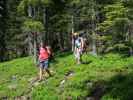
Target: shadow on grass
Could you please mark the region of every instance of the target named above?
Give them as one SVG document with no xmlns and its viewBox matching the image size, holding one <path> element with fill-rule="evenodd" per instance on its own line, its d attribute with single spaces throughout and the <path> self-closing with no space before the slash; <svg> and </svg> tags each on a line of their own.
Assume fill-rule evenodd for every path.
<svg viewBox="0 0 133 100">
<path fill-rule="evenodd" d="M 93 62 L 91 61 L 82 61 L 82 64 L 87 65 Z"/>
<path fill-rule="evenodd" d="M 95 100 L 133 100 L 133 73 L 131 74 L 123 75 L 125 74 L 119 74 L 111 78 L 108 82 L 104 81 L 103 82 L 102 84 L 101 81 L 96 82 L 94 86 L 91 91 L 91 94 L 87 97 L 92 98 Z"/>
<path fill-rule="evenodd" d="M 119 54 L 122 58 L 126 58 L 130 57 L 130 55 L 129 51 L 112 51 L 111 53 L 115 54 Z"/>
<path fill-rule="evenodd" d="M 110 78 L 110 79 L 106 81 L 105 80 L 101 81 L 97 81 L 96 84 L 95 82 L 93 88 L 91 90 L 91 95 L 88 97 L 92 97 L 96 99 L 94 100 L 133 100 L 133 68 L 131 68 L 132 66 L 129 67 L 130 73 L 128 71 L 120 72 L 114 76 Z"/>
<path fill-rule="evenodd" d="M 59 58 L 64 58 L 72 54 L 72 52 L 56 52 L 55 55 L 56 56 L 54 56 L 50 59 L 50 63 L 54 63 L 53 64 L 60 62 L 56 59 Z"/>
<path fill-rule="evenodd" d="M 57 58 L 51 58 L 50 61 L 50 63 L 57 63 L 59 62 L 55 59 Z"/>
<path fill-rule="evenodd" d="M 111 98 L 122 100 L 133 100 L 133 73 L 127 74 L 121 74 L 121 73 L 111 78 L 109 82 L 107 82 L 108 89 L 107 87 L 106 94 L 104 95 L 108 95 L 112 97 Z"/>
<path fill-rule="evenodd" d="M 63 57 L 66 57 L 73 54 L 71 53 L 73 52 L 68 51 L 66 52 L 57 52 L 55 57 L 61 57 L 59 58 Z"/>
</svg>

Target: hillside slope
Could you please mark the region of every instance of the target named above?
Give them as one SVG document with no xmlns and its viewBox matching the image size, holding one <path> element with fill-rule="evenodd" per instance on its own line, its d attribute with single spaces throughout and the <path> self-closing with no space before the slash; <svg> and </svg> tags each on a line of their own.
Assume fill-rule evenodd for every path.
<svg viewBox="0 0 133 100">
<path fill-rule="evenodd" d="M 84 64 L 78 65 L 75 64 L 72 54 L 66 53 L 57 56 L 50 66 L 50 69 L 53 75 L 52 77 L 48 77 L 46 74 L 44 81 L 40 82 L 33 82 L 37 75 L 38 68 L 34 66 L 30 57 L 18 59 L 11 61 L 3 63 L 0 63 L 0 98 L 3 99 L 18 99 L 22 100 L 26 99 L 39 100 L 77 100 L 94 99 L 99 100 L 97 99 L 108 100 L 132 100 L 133 98 L 132 93 L 133 95 L 133 85 L 132 87 L 133 81 L 133 57 L 130 57 L 130 58 L 122 56 L 118 54 L 109 54 L 102 56 L 95 57 L 90 55 L 84 55 L 83 58 Z"/>
</svg>

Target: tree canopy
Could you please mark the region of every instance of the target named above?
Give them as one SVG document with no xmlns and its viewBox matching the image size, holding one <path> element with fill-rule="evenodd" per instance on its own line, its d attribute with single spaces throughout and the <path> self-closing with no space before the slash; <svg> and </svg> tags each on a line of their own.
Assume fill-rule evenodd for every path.
<svg viewBox="0 0 133 100">
<path fill-rule="evenodd" d="M 34 32 L 42 33 L 39 37 L 42 41 L 46 42 L 53 47 L 54 51 L 61 50 L 67 48 L 71 51 L 71 32 L 84 32 L 86 37 L 89 42 L 89 48 L 94 51 L 99 54 L 114 51 L 125 52 L 125 50 L 127 55 L 132 55 L 133 49 L 132 51 L 133 27 L 133 13 L 132 7 L 133 9 L 133 0 L 98 0 L 20 0 L 14 1 L 6 0 L 8 1 L 0 0 L 0 12 L 1 10 L 0 16 L 1 26 L 0 35 L 1 45 L 0 49 L 2 53 L 5 49 L 7 54 L 1 53 L 2 56 L 1 61 L 28 55 L 28 42 L 24 42 L 28 40 L 26 33 Z M 93 50 L 94 45 L 96 48 Z"/>
</svg>

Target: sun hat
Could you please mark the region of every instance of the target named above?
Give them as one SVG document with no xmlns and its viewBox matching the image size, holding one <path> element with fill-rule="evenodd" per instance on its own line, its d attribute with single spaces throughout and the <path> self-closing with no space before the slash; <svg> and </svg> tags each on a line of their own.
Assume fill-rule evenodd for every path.
<svg viewBox="0 0 133 100">
<path fill-rule="evenodd" d="M 80 34 L 76 32 L 72 34 L 74 35 L 75 36 L 79 35 Z"/>
</svg>

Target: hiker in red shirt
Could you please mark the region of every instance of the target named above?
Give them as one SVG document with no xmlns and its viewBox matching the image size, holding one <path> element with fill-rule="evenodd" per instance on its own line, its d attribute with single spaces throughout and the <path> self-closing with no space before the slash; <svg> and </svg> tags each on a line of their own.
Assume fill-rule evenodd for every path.
<svg viewBox="0 0 133 100">
<path fill-rule="evenodd" d="M 43 72 L 44 71 L 46 71 L 49 75 L 50 77 L 51 75 L 51 74 L 48 68 L 49 66 L 49 58 L 51 54 L 51 52 L 48 46 L 47 46 L 42 43 L 41 42 L 39 53 L 39 57 L 40 67 L 40 71 L 39 75 L 40 81 L 42 80 Z"/>
</svg>

